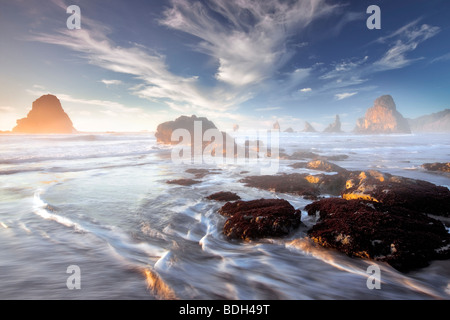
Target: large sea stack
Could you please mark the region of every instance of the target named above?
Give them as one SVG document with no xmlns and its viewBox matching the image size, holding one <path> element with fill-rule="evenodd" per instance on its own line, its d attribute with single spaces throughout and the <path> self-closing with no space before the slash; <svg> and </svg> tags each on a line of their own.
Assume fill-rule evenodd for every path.
<svg viewBox="0 0 450 320">
<path fill-rule="evenodd" d="M 358 119 L 354 130 L 356 133 L 367 134 L 378 134 L 401 133 L 411 133 L 410 127 L 407 120 L 397 111 L 395 103 L 391 95 L 383 95 L 375 100 L 374 105 L 370 108 L 367 111 L 364 118 Z"/>
<path fill-rule="evenodd" d="M 237 146 L 233 137 L 217 128 L 213 122 L 204 117 L 197 117 L 195 114 L 190 117 L 186 116 L 181 116 L 174 120 L 165 122 L 158 125 L 155 135 L 158 143 L 174 145 L 182 144 L 191 145 L 191 152 L 196 152 L 196 150 L 203 152 L 208 145 L 212 150 L 211 154 L 215 155 L 216 151 L 220 152 L 225 155 L 232 150 L 234 150 L 234 154 L 237 154 Z M 190 140 L 185 141 L 184 136 L 179 139 L 177 134 L 173 135 L 174 131 L 179 129 L 183 129 L 177 132 L 181 134 L 186 133 L 190 136 Z M 206 137 L 205 133 L 208 131 L 214 137 Z M 197 146 L 199 149 L 194 148 L 197 142 L 202 146 Z M 221 141 L 215 141 L 216 135 Z"/>
<path fill-rule="evenodd" d="M 17 120 L 17 126 L 13 129 L 13 133 L 40 134 L 71 134 L 77 132 L 73 125 L 73 123 L 63 109 L 59 100 L 56 96 L 48 94 L 42 96 L 32 103 L 32 109 L 25 118 Z"/>
</svg>

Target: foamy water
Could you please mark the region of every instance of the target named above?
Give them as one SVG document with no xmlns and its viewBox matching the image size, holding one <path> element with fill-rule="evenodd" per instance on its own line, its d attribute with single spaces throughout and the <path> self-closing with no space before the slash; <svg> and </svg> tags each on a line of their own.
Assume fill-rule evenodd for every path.
<svg viewBox="0 0 450 320">
<path fill-rule="evenodd" d="M 190 166 L 173 164 L 169 147 L 158 146 L 152 134 L 92 134 L 75 136 L 55 135 L 23 136 L 0 135 L 0 289 L 0 299 L 450 299 L 450 261 L 435 261 L 428 267 L 404 275 L 385 264 L 377 263 L 381 271 L 381 290 L 369 290 L 366 284 L 369 275 L 366 271 L 373 261 L 350 258 L 334 251 L 315 247 L 305 236 L 308 228 L 316 222 L 302 210 L 310 201 L 297 196 L 269 192 L 243 186 L 239 181 L 244 170 L 254 173 L 259 167 L 229 164 L 220 166 L 204 165 Z M 372 136 L 305 134 L 282 134 L 280 146 L 288 153 L 302 149 L 325 155 L 349 155 L 348 159 L 334 163 L 351 170 L 373 169 L 427 181 L 449 187 L 450 180 L 447 176 L 426 172 L 419 165 L 428 162 L 447 162 L 450 158 L 450 135 L 421 135 Z M 226 240 L 221 231 L 225 219 L 216 212 L 224 203 L 206 200 L 205 197 L 217 191 L 234 191 L 244 200 L 264 198 L 282 198 L 303 211 L 303 226 L 288 236 L 245 243 Z M 194 177 L 184 171 L 191 167 L 220 169 L 218 173 L 203 177 L 201 183 L 191 186 L 167 185 L 166 180 Z M 80 289 L 70 290 L 67 285 L 68 267 L 74 265 L 80 268 Z M 279 172 L 309 171 L 288 167 L 293 161 L 280 160 Z"/>
</svg>

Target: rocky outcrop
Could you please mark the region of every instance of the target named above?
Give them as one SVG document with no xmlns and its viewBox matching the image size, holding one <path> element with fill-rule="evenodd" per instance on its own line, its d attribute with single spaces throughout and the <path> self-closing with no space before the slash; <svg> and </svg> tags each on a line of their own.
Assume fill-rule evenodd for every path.
<svg viewBox="0 0 450 320">
<path fill-rule="evenodd" d="M 442 111 L 428 115 L 426 115 L 413 119 L 407 119 L 412 132 L 414 133 L 433 132 L 450 132 L 450 108 Z"/>
<path fill-rule="evenodd" d="M 358 119 L 354 132 L 361 134 L 379 134 L 402 133 L 411 133 L 411 131 L 407 120 L 397 111 L 395 103 L 391 95 L 385 95 L 376 99 L 373 106 L 367 110 L 364 118 Z"/>
<path fill-rule="evenodd" d="M 416 211 L 422 213 L 445 217 L 450 217 L 450 192 L 448 188 L 442 186 L 438 186 L 426 181 L 408 178 L 370 170 L 371 171 L 351 172 L 346 183 L 346 188 L 342 195 L 343 198 L 348 200 L 353 199 L 368 200 L 381 203 L 388 206 L 393 206 L 400 207 Z"/>
<path fill-rule="evenodd" d="M 301 131 L 304 132 L 317 132 L 314 128 L 309 122 L 305 121 L 305 125 L 303 130 Z"/>
<path fill-rule="evenodd" d="M 294 208 L 288 201 L 281 199 L 258 199 L 260 200 L 245 201 L 227 202 L 219 211 L 220 214 L 228 218 L 224 225 L 223 230 L 224 235 L 229 239 L 237 239 L 250 240 L 268 237 L 277 237 L 284 236 L 301 225 L 301 211 Z"/>
<path fill-rule="evenodd" d="M 315 202 L 305 207 L 309 215 L 318 216 L 318 221 L 308 232 L 308 236 L 322 246 L 336 249 L 350 256 L 372 259 L 386 262 L 401 271 L 407 271 L 413 269 L 427 266 L 430 260 L 450 258 L 450 235 L 441 222 L 418 212 L 397 206 L 387 206 L 381 203 L 362 200 L 347 200 L 339 198 L 329 198 Z"/>
<path fill-rule="evenodd" d="M 172 140 L 172 134 L 175 130 L 180 129 L 184 129 L 190 133 L 191 141 L 189 142 L 194 143 L 194 128 L 196 122 L 201 124 L 201 138 L 207 129 L 218 129 L 213 122 L 204 117 L 199 117 L 192 115 L 191 117 L 185 116 L 181 116 L 175 120 L 162 123 L 158 125 L 155 135 L 157 142 L 165 144 L 170 144 L 174 145 L 179 143 L 181 141 L 176 141 Z"/>
<path fill-rule="evenodd" d="M 204 117 L 197 117 L 195 114 L 190 117 L 186 116 L 181 116 L 175 120 L 162 123 L 158 125 L 155 135 L 158 143 L 173 145 L 183 144 L 184 145 L 191 145 L 191 153 L 202 153 L 208 145 L 211 150 L 209 150 L 213 156 L 220 152 L 225 155 L 228 150 L 234 150 L 234 155 L 238 154 L 236 140 L 228 134 L 219 130 L 213 122 Z M 173 133 L 178 129 L 182 129 L 179 132 L 183 137 L 172 137 Z M 205 133 L 209 130 L 213 137 L 205 137 Z M 222 141 L 215 141 L 216 137 Z M 188 133 L 185 138 L 184 133 Z"/>
<path fill-rule="evenodd" d="M 17 126 L 13 129 L 13 133 L 40 134 L 71 134 L 77 132 L 73 125 L 73 124 L 69 117 L 64 111 L 59 100 L 56 96 L 50 94 L 42 96 L 33 102 L 31 111 L 28 114 L 26 118 L 17 120 Z"/>
<path fill-rule="evenodd" d="M 335 121 L 326 128 L 325 128 L 324 132 L 327 133 L 340 133 L 342 132 L 341 128 L 341 124 L 339 115 L 336 115 L 335 117 Z"/>
<path fill-rule="evenodd" d="M 438 172 L 443 172 L 450 173 L 450 162 L 446 162 L 448 163 L 426 163 L 422 165 L 423 168 L 429 171 Z"/>
</svg>

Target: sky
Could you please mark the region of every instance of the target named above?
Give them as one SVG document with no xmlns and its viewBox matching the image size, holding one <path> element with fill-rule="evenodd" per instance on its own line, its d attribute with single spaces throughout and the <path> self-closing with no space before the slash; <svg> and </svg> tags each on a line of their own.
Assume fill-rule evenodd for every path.
<svg viewBox="0 0 450 320">
<path fill-rule="evenodd" d="M 11 130 L 19 119 L 26 116 L 35 100 L 45 94 L 56 94 L 78 131 L 154 131 L 159 123 L 185 115 L 206 116 L 222 130 L 231 130 L 236 123 L 243 129 L 271 129 L 274 122 L 278 121 L 283 131 L 289 127 L 301 131 L 306 120 L 321 131 L 339 114 L 344 131 L 350 131 L 378 96 L 391 94 L 403 117 L 412 118 L 450 108 L 450 0 L 297 0 L 167 0 L 163 1 L 143 0 L 0 0 L 0 130 Z M 366 26 L 373 13 L 366 10 L 373 4 L 380 8 L 380 29 L 371 29 Z M 75 16 L 66 10 L 71 4 L 80 7 L 80 29 L 67 28 Z"/>
</svg>

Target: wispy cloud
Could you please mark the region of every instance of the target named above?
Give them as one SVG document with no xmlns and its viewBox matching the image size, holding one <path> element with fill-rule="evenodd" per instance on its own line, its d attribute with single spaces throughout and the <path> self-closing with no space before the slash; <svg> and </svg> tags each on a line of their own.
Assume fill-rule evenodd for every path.
<svg viewBox="0 0 450 320">
<path fill-rule="evenodd" d="M 396 39 L 394 43 L 384 55 L 379 60 L 374 63 L 374 68 L 381 71 L 402 68 L 407 66 L 418 60 L 422 59 L 422 57 L 416 58 L 412 58 L 408 57 L 408 53 L 414 51 L 421 43 L 438 34 L 441 29 L 435 26 L 431 26 L 427 24 L 417 25 L 420 20 L 416 20 L 399 29 L 388 36 L 380 38 L 376 41 L 383 43 L 390 39 Z"/>
<path fill-rule="evenodd" d="M 287 62 L 293 53 L 287 46 L 287 39 L 319 17 L 329 14 L 335 6 L 330 5 L 322 0 L 310 0 L 290 2 L 276 0 L 269 1 L 233 0 L 226 1 L 218 0 L 209 1 L 207 6 L 197 2 L 191 2 L 180 0 L 172 0 L 173 7 L 165 12 L 165 17 L 160 22 L 169 27 L 195 36 L 200 40 L 197 50 L 209 55 L 218 61 L 219 65 L 216 75 L 216 80 L 235 86 L 244 86 L 259 83 L 269 78 L 283 65 Z M 220 16 L 226 23 L 219 23 L 215 17 Z"/>
<path fill-rule="evenodd" d="M 280 0 L 268 1 L 236 0 L 225 1 L 212 0 L 205 3 L 180 0 L 171 0 L 171 7 L 164 11 L 163 17 L 160 21 L 161 25 L 195 36 L 198 40 L 194 49 L 210 56 L 219 63 L 215 75 L 216 83 L 212 83 L 207 88 L 203 86 L 198 76 L 187 77 L 174 74 L 167 63 L 165 56 L 151 49 L 129 43 L 130 47 L 123 47 L 118 45 L 108 37 L 110 28 L 83 16 L 83 28 L 74 32 L 64 29 L 51 34 L 43 33 L 35 34 L 31 40 L 62 46 L 77 52 L 90 63 L 105 69 L 130 76 L 141 82 L 129 89 L 131 93 L 141 98 L 166 104 L 175 111 L 184 112 L 195 110 L 204 112 L 226 112 L 234 109 L 242 103 L 254 97 L 255 87 L 267 80 L 272 81 L 279 71 L 289 60 L 298 46 L 289 46 L 289 39 L 316 19 L 331 14 L 337 5 L 330 5 L 324 0 L 284 1 Z M 284 75 L 284 87 L 294 87 L 308 76 L 309 68 L 295 70 Z M 119 85 L 118 80 L 102 79 L 105 85 Z M 54 0 L 58 6 L 64 7 L 62 0 Z"/>
<path fill-rule="evenodd" d="M 357 94 L 357 92 L 353 92 L 349 93 L 344 93 L 336 94 L 335 96 L 336 100 L 341 100 L 352 97 L 353 96 Z"/>
<path fill-rule="evenodd" d="M 277 106 L 275 107 L 271 107 L 259 108 L 253 109 L 256 111 L 271 111 L 283 109 L 281 107 Z"/>
<path fill-rule="evenodd" d="M 115 85 L 119 85 L 123 83 L 121 80 L 112 80 L 102 79 L 100 82 L 104 83 L 106 86 Z"/>
<path fill-rule="evenodd" d="M 312 88 L 303 88 L 299 90 L 299 91 L 303 93 L 307 93 L 312 91 Z"/>
</svg>

